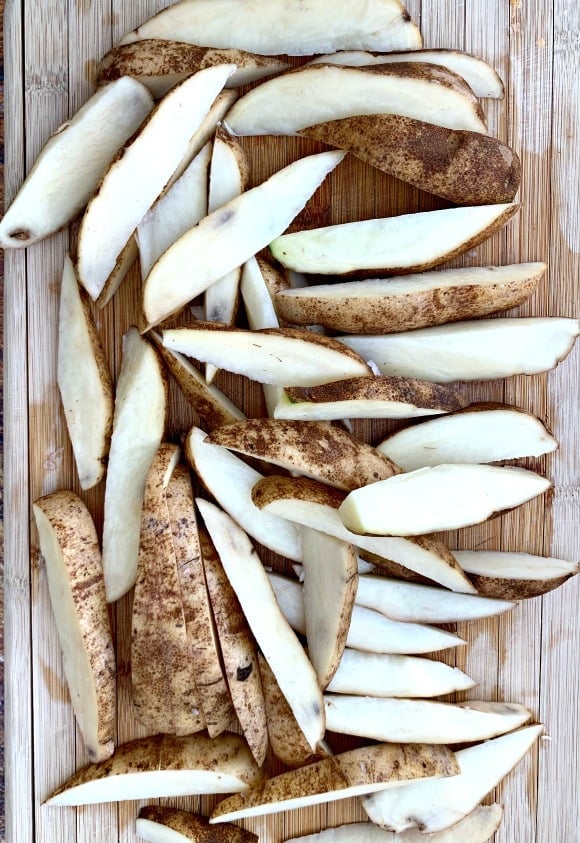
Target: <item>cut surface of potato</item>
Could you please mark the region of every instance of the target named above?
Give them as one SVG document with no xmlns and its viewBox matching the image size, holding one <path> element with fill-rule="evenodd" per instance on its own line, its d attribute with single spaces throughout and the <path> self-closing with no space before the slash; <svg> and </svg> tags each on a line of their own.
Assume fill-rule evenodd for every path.
<svg viewBox="0 0 580 843">
<path fill-rule="evenodd" d="M 507 405 L 480 405 L 474 404 L 460 412 L 409 427 L 395 433 L 380 443 L 377 448 L 408 472 L 427 466 L 461 463 L 490 463 L 530 456 L 538 456 L 555 451 L 559 443 L 546 429 L 538 418 L 518 408 Z"/>
<path fill-rule="evenodd" d="M 446 777 L 459 770 L 454 754 L 446 747 L 419 745 L 379 744 L 357 749 L 324 759 L 313 764 L 281 774 L 262 783 L 259 788 L 252 789 L 242 798 L 230 797 L 218 804 L 210 819 L 211 823 L 267 814 L 319 804 L 385 789 L 392 789 L 395 793 L 400 785 L 407 780 Z"/>
<path fill-rule="evenodd" d="M 514 600 L 538 596 L 559 587 L 568 579 L 579 572 L 579 564 L 550 557 L 543 557 L 520 552 L 476 551 L 456 551 L 455 555 L 462 567 L 469 575 L 480 594 L 495 598 Z"/>
<path fill-rule="evenodd" d="M 115 655 L 107 607 L 98 538 L 91 515 L 82 501 L 71 492 L 56 492 L 37 500 L 33 505 L 41 552 L 45 561 L 50 598 L 63 657 L 64 670 L 76 719 L 91 761 L 101 761 L 113 754 L 116 710 L 116 678 Z"/>
<path fill-rule="evenodd" d="M 137 329 L 132 327 L 123 339 L 123 356 L 116 391 L 113 427 L 105 492 L 103 536 L 103 565 L 108 602 L 113 602 L 125 594 L 135 583 L 143 498 L 146 479 L 150 464 L 161 442 L 165 425 L 167 390 L 166 379 L 155 351 L 147 341 L 141 338 Z"/>
<path fill-rule="evenodd" d="M 376 337 L 360 336 L 344 336 L 339 339 L 366 359 L 374 362 L 383 375 L 422 378 L 437 383 L 504 378 L 519 374 L 536 374 L 553 368 L 569 354 L 580 332 L 580 323 L 577 319 L 550 317 L 508 318 L 470 321 L 421 329 L 407 333 Z"/>
<path fill-rule="evenodd" d="M 232 65 L 221 65 L 203 70 L 184 81 L 171 91 L 157 106 L 138 134 L 120 151 L 105 174 L 82 219 L 79 234 L 77 268 L 80 282 L 94 300 L 100 295 L 116 265 L 117 259 L 145 214 L 161 193 L 187 151 L 189 142 L 234 68 Z"/>
<path fill-rule="evenodd" d="M 287 268 L 306 273 L 326 275 L 367 274 L 377 272 L 388 274 L 419 272 L 433 268 L 477 246 L 505 225 L 520 207 L 515 204 L 497 204 L 446 209 L 347 223 L 282 235 L 269 244 L 273 257 Z"/>
<path fill-rule="evenodd" d="M 498 267 L 472 267 L 435 271 L 389 279 L 372 279 L 313 286 L 282 291 L 276 295 L 276 307 L 280 316 L 296 324 L 305 325 L 319 324 L 335 331 L 366 334 L 398 333 L 441 323 L 477 317 L 513 307 L 525 301 L 534 291 L 546 268 L 542 262 Z"/>
<path fill-rule="evenodd" d="M 122 78 L 97 91 L 71 119 L 60 127 L 47 143 L 0 223 L 0 244 L 2 248 L 25 247 L 40 240 L 67 225 L 87 203 L 118 150 L 134 133 L 153 108 L 153 100 L 147 89 L 134 79 Z"/>
<path fill-rule="evenodd" d="M 139 837 L 152 843 L 258 843 L 258 837 L 250 832 L 233 825 L 225 824 L 221 825 L 218 830 L 211 826 L 206 818 L 186 811 L 159 805 L 154 805 L 142 808 L 136 821 L 135 828 L 136 833 Z"/>
<path fill-rule="evenodd" d="M 353 2 L 339 0 L 329 7 L 325 0 L 316 0 L 306 6 L 298 0 L 253 0 L 245 3 L 243 25 L 240 25 L 239 4 L 233 0 L 182 0 L 142 24 L 123 38 L 122 44 L 145 38 L 172 39 L 221 48 L 228 46 L 268 55 L 284 54 L 295 55 L 307 55 L 339 49 L 359 49 L 396 50 L 415 49 L 422 46 L 422 39 L 418 28 L 411 20 L 400 0 L 357 0 Z"/>
<path fill-rule="evenodd" d="M 227 127 L 236 135 L 293 135 L 310 126 L 357 115 L 397 114 L 454 129 L 465 129 L 485 134 L 486 130 L 482 112 L 476 97 L 462 78 L 444 68 L 428 64 L 387 64 L 377 67 L 360 68 L 325 65 L 311 65 L 293 70 L 265 82 L 238 100 L 227 116 Z"/>
<path fill-rule="evenodd" d="M 266 181 L 232 200 L 206 217 L 196 226 L 184 234 L 155 264 L 146 280 L 144 290 L 144 311 L 150 325 L 155 325 L 179 310 L 213 283 L 243 263 L 283 232 L 327 176 L 344 158 L 343 152 L 325 152 L 303 158 L 278 171 Z"/>
<path fill-rule="evenodd" d="M 180 737 L 161 735 L 135 740 L 120 746 L 111 758 L 98 764 L 91 764 L 76 772 L 46 800 L 45 805 L 78 805 L 201 794 L 231 793 L 246 789 L 261 778 L 261 774 L 243 738 L 226 732 L 214 740 L 202 735 Z"/>
<path fill-rule="evenodd" d="M 62 278 L 59 310 L 57 380 L 80 483 L 82 490 L 91 489 L 101 481 L 105 473 L 112 429 L 114 399 L 112 379 L 104 351 L 101 345 L 86 293 L 79 288 L 72 261 L 66 256 Z"/>
<path fill-rule="evenodd" d="M 218 553 L 228 579 L 239 601 L 253 634 L 313 752 L 324 735 L 324 717 L 322 697 L 314 670 L 307 658 L 299 641 L 281 612 L 265 571 L 257 554 L 247 536 L 230 517 L 208 502 L 198 499 L 197 504 Z"/>
</svg>

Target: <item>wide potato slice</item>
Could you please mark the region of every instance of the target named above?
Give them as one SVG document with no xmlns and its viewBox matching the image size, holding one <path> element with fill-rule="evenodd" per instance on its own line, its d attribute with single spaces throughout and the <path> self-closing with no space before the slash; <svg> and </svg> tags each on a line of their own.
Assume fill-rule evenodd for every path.
<svg viewBox="0 0 580 843">
<path fill-rule="evenodd" d="M 396 793 L 398 787 L 407 780 L 426 779 L 436 779 L 456 774 L 459 769 L 454 753 L 446 747 L 419 745 L 379 744 L 349 751 L 282 774 L 265 781 L 257 788 L 251 789 L 242 797 L 235 795 L 220 802 L 210 818 L 211 823 L 281 812 L 391 788 Z"/>
<path fill-rule="evenodd" d="M 142 808 L 136 821 L 135 830 L 138 837 L 153 843 L 186 843 L 190 840 L 194 843 L 258 843 L 258 837 L 250 832 L 233 825 L 223 823 L 217 829 L 211 826 L 206 818 L 186 811 L 159 805 L 153 805 Z"/>
<path fill-rule="evenodd" d="M 261 773 L 252 756 L 244 739 L 238 735 L 227 733 L 213 739 L 203 735 L 180 737 L 161 735 L 135 740 L 118 747 L 114 755 L 106 761 L 86 766 L 74 774 L 46 800 L 45 805 L 80 805 L 140 799 L 153 799 L 198 794 L 232 793 L 246 789 L 260 779 Z"/>
<path fill-rule="evenodd" d="M 98 539 L 92 517 L 83 502 L 71 492 L 55 492 L 36 501 L 33 505 L 41 552 L 45 561 L 50 598 L 63 657 L 63 666 L 76 719 L 90 759 L 97 762 L 108 758 L 114 751 L 116 704 L 116 678 L 115 655 L 107 607 Z"/>
<path fill-rule="evenodd" d="M 550 557 L 535 556 L 527 553 L 490 551 L 456 551 L 454 555 L 467 573 L 481 595 L 502 599 L 517 600 L 539 596 L 557 588 L 579 572 L 579 564 Z"/>
</svg>

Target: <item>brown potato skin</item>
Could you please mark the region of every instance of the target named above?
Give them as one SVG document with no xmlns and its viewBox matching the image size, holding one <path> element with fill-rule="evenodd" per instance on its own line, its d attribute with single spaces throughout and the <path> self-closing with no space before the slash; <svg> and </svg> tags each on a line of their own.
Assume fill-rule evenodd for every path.
<svg viewBox="0 0 580 843">
<path fill-rule="evenodd" d="M 210 825 L 206 818 L 189 812 L 161 805 L 153 805 L 142 808 L 139 813 L 139 819 L 145 819 L 165 826 L 181 834 L 195 843 L 258 843 L 258 837 L 246 830 L 228 823 Z"/>
<path fill-rule="evenodd" d="M 575 574 L 571 573 L 549 579 L 537 580 L 529 580 L 509 578 L 488 577 L 478 574 L 470 573 L 468 576 L 481 596 L 515 601 L 537 597 L 547 593 L 558 588 Z"/>
<path fill-rule="evenodd" d="M 301 134 L 334 147 L 350 152 L 370 165 L 426 192 L 443 198 L 458 205 L 502 204 L 512 201 L 519 188 L 521 177 L 521 164 L 516 152 L 499 140 L 476 132 L 453 130 L 404 116 L 387 114 L 357 116 L 331 121 L 303 129 Z"/>
</svg>

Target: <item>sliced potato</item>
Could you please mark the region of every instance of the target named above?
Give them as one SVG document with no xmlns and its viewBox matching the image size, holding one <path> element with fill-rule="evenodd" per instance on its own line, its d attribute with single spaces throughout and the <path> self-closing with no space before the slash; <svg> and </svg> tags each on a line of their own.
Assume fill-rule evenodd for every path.
<svg viewBox="0 0 580 843">
<path fill-rule="evenodd" d="M 189 841 L 195 843 L 258 843 L 258 837 L 250 832 L 233 825 L 223 824 L 217 829 L 211 826 L 206 818 L 186 811 L 159 805 L 141 807 L 135 826 L 136 835 L 152 843 L 185 843 Z"/>
<path fill-rule="evenodd" d="M 82 501 L 71 492 L 56 492 L 34 501 L 33 510 L 39 537 L 40 549 L 45 561 L 50 598 L 63 657 L 64 670 L 76 719 L 90 759 L 97 762 L 106 759 L 113 753 L 116 715 L 116 678 L 115 655 L 107 607 L 98 538 L 91 515 Z"/>
<path fill-rule="evenodd" d="M 557 588 L 579 571 L 579 564 L 549 557 L 542 557 L 524 553 L 489 551 L 456 551 L 454 555 L 467 573 L 481 595 L 502 599 L 517 600 L 539 596 Z"/>
</svg>

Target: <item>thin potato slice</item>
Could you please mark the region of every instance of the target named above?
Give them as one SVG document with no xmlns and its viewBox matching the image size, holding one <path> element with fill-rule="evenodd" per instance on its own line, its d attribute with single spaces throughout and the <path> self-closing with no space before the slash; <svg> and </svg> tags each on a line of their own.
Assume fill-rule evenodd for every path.
<svg viewBox="0 0 580 843">
<path fill-rule="evenodd" d="M 250 832 L 233 825 L 226 824 L 220 825 L 218 829 L 210 825 L 206 818 L 186 811 L 159 805 L 155 805 L 142 808 L 136 821 L 135 830 L 138 837 L 153 843 L 258 843 L 258 837 Z"/>
<path fill-rule="evenodd" d="M 488 551 L 455 551 L 456 558 L 468 574 L 481 595 L 500 599 L 517 600 L 539 596 L 557 588 L 579 572 L 579 564 L 549 557 L 535 556 L 527 553 Z"/>
</svg>

